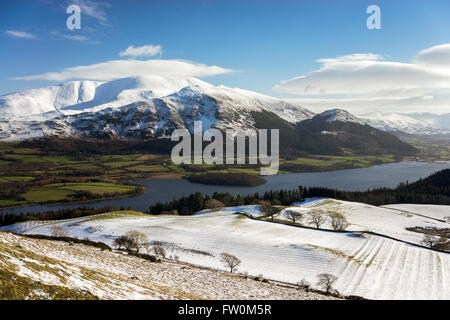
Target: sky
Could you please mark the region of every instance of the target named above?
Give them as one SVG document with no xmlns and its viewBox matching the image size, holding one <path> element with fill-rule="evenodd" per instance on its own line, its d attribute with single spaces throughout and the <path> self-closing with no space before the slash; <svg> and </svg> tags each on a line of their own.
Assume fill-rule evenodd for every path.
<svg viewBox="0 0 450 320">
<path fill-rule="evenodd" d="M 124 0 L 110 1 L 78 0 L 0 0 L 0 95 L 20 90 L 52 85 L 71 80 L 107 80 L 141 74 L 168 75 L 178 77 L 196 77 L 213 84 L 246 89 L 291 101 L 317 112 L 332 108 L 344 108 L 359 115 L 376 111 L 408 113 L 417 112 L 450 113 L 450 4 L 449 0 L 388 0 L 340 0 L 291 1 L 287 0 L 196 0 Z M 71 4 L 80 7 L 80 29 L 70 30 L 66 24 L 72 13 L 66 11 Z M 374 12 L 366 13 L 370 5 L 376 5 L 380 10 L 380 29 L 368 29 L 367 22 Z"/>
</svg>

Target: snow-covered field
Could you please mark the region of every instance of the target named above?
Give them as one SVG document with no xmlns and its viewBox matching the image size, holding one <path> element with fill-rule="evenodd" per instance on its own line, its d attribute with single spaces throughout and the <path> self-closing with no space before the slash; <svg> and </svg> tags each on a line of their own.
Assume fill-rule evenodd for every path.
<svg viewBox="0 0 450 320">
<path fill-rule="evenodd" d="M 384 208 L 388 208 L 400 210 L 411 213 L 444 221 L 450 222 L 450 206 L 440 205 L 428 205 L 406 204 L 395 204 L 391 205 L 383 206 Z"/>
<path fill-rule="evenodd" d="M 331 199 L 309 199 L 306 203 L 300 204 L 296 207 L 287 208 L 303 214 L 304 218 L 299 221 L 306 225 L 306 214 L 313 209 L 321 209 L 328 213 L 335 212 L 343 214 L 351 225 L 346 229 L 350 231 L 369 231 L 381 234 L 405 241 L 420 244 L 423 236 L 422 234 L 406 230 L 406 228 L 418 226 L 425 227 L 449 228 L 450 224 L 445 222 L 442 216 L 450 216 L 450 206 L 438 206 L 430 205 L 426 206 L 414 205 L 395 205 L 380 207 L 354 202 L 349 202 Z M 333 229 L 327 221 L 321 228 L 326 228 Z M 442 221 L 436 220 L 438 216 Z"/>
<path fill-rule="evenodd" d="M 302 300 L 333 299 L 319 294 L 270 283 L 266 283 L 246 277 L 232 275 L 228 273 L 194 267 L 172 262 L 154 263 L 118 252 L 103 251 L 93 247 L 62 242 L 26 238 L 12 234 L 0 232 L 0 295 L 1 299 L 53 299 L 57 298 L 82 299 L 95 297 L 103 299 L 298 299 Z M 66 296 L 60 296 L 63 291 Z"/>
<path fill-rule="evenodd" d="M 219 258 L 220 253 L 225 252 L 235 255 L 242 260 L 239 271 L 272 279 L 294 283 L 304 279 L 315 285 L 318 274 L 325 272 L 332 273 L 338 277 L 335 287 L 344 295 L 352 294 L 374 299 L 450 299 L 450 254 L 437 252 L 405 243 L 399 240 L 420 243 L 421 235 L 403 229 L 408 226 L 427 226 L 448 227 L 448 224 L 431 219 L 386 208 L 373 207 L 364 204 L 344 202 L 331 199 L 314 199 L 305 204 L 289 208 L 303 213 L 318 207 L 330 211 L 337 210 L 346 216 L 351 225 L 348 230 L 371 231 L 399 239 L 395 240 L 386 237 L 354 232 L 339 233 L 325 230 L 316 230 L 251 219 L 234 212 L 246 211 L 255 216 L 259 213 L 257 206 L 228 208 L 215 212 L 205 211 L 193 216 L 158 216 L 117 214 L 108 214 L 56 222 L 35 222 L 21 223 L 5 228 L 19 233 L 40 234 L 50 234 L 52 226 L 56 224 L 64 226 L 72 237 L 85 238 L 112 244 L 114 238 L 132 229 L 145 233 L 150 241 L 164 241 L 169 257 L 194 264 L 224 269 Z"/>
</svg>

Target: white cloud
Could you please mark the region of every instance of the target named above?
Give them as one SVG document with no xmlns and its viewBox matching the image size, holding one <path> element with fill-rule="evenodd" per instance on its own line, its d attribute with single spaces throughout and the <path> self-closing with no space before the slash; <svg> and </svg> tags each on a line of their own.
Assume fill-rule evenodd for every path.
<svg viewBox="0 0 450 320">
<path fill-rule="evenodd" d="M 353 55 L 331 59 L 325 59 L 317 60 L 323 64 L 320 69 L 298 77 L 282 82 L 274 87 L 274 91 L 303 95 L 348 94 L 365 94 L 393 90 L 415 89 L 424 87 L 441 88 L 445 88 L 450 86 L 450 74 L 445 73 L 440 71 L 417 64 L 383 61 L 377 59 L 357 58 Z"/>
<path fill-rule="evenodd" d="M 332 98 L 289 98 L 284 100 L 300 105 L 317 113 L 334 108 L 341 108 L 357 115 L 364 115 L 375 111 L 405 113 L 419 113 L 423 112 L 440 113 L 450 113 L 450 89 L 446 92 L 406 97 L 388 97 L 370 98 L 366 97 L 350 98 L 342 98 L 338 99 Z"/>
<path fill-rule="evenodd" d="M 70 0 L 68 4 L 74 4 L 79 6 L 81 10 L 81 14 L 84 15 L 94 18 L 98 20 L 103 23 L 105 23 L 108 21 L 106 12 L 103 10 L 111 5 L 105 2 L 99 2 L 88 0 Z"/>
<path fill-rule="evenodd" d="M 84 66 L 78 66 L 64 69 L 58 72 L 52 72 L 36 75 L 24 76 L 13 78 L 13 80 L 39 80 L 62 81 L 73 79 L 102 80 L 109 80 L 131 76 L 148 75 L 153 75 L 177 77 L 183 78 L 190 77 L 203 77 L 229 73 L 234 72 L 234 70 L 224 68 L 217 66 L 210 66 L 193 62 L 181 60 L 172 60 L 154 59 L 152 60 L 114 60 L 101 63 Z"/>
<path fill-rule="evenodd" d="M 122 56 L 139 57 L 137 56 L 146 57 L 152 57 L 158 55 L 162 55 L 162 47 L 159 45 L 154 46 L 152 45 L 146 45 L 139 47 L 129 46 L 126 50 L 119 53 L 119 56 L 124 57 Z"/>
<path fill-rule="evenodd" d="M 34 39 L 37 37 L 34 35 L 23 31 L 7 30 L 6 29 L 5 33 L 14 37 L 25 39 Z"/>
<path fill-rule="evenodd" d="M 412 62 L 402 62 L 388 61 L 381 56 L 372 53 L 360 54 L 352 54 L 335 58 L 317 60 L 321 65 L 319 69 L 306 74 L 279 83 L 273 89 L 279 92 L 298 95 L 302 97 L 294 101 L 316 110 L 334 107 L 340 107 L 350 109 L 354 112 L 360 113 L 382 109 L 399 110 L 408 112 L 414 108 L 414 112 L 427 111 L 431 108 L 439 108 L 441 112 L 450 112 L 450 44 L 446 44 L 427 49 L 419 52 Z"/>
<path fill-rule="evenodd" d="M 348 62 L 367 61 L 373 61 L 382 60 L 383 57 L 380 55 L 369 53 L 357 53 L 334 58 L 328 58 L 320 59 L 316 60 L 317 62 L 322 63 L 325 65 L 329 64 L 327 65 L 338 63 Z"/>
<path fill-rule="evenodd" d="M 84 35 L 76 34 L 62 33 L 56 30 L 53 31 L 49 33 L 56 38 L 54 39 L 66 39 L 74 41 L 85 42 L 91 44 L 98 44 L 101 42 L 94 40 L 92 40 L 88 37 Z"/>
<path fill-rule="evenodd" d="M 442 45 L 438 45 L 422 51 L 418 54 L 414 60 L 415 63 L 429 67 L 442 69 L 444 68 L 450 70 L 450 44 L 444 44 Z"/>
<path fill-rule="evenodd" d="M 78 35 L 73 35 L 63 34 L 60 36 L 66 39 L 78 41 L 84 41 L 88 40 L 88 38 L 84 36 Z"/>
</svg>

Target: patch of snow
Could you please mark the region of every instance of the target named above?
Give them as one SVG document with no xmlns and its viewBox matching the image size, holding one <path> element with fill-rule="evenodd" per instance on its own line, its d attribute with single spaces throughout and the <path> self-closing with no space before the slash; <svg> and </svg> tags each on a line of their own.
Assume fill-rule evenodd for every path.
<svg viewBox="0 0 450 320">
<path fill-rule="evenodd" d="M 335 122 L 333 121 L 348 122 L 356 123 L 364 126 L 364 122 L 363 122 L 359 119 L 353 115 L 346 111 L 341 109 L 331 109 L 333 110 L 328 110 L 323 112 L 318 115 L 325 118 L 327 122 Z"/>
</svg>

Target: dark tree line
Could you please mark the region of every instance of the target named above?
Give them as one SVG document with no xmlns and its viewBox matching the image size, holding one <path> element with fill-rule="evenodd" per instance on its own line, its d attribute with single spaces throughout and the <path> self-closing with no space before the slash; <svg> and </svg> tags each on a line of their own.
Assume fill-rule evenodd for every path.
<svg viewBox="0 0 450 320">
<path fill-rule="evenodd" d="M 107 206 L 99 208 L 85 207 L 73 208 L 54 210 L 44 212 L 32 213 L 26 213 L 14 214 L 12 213 L 0 214 L 0 226 L 4 226 L 12 224 L 19 222 L 29 221 L 48 220 L 59 220 L 75 218 L 105 213 L 118 210 L 118 208 L 114 206 Z"/>
<path fill-rule="evenodd" d="M 207 205 L 211 199 L 216 200 L 223 204 L 224 207 L 233 206 L 259 204 L 262 201 L 269 202 L 275 205 L 288 205 L 295 201 L 298 201 L 301 197 L 300 190 L 281 190 L 279 191 L 267 191 L 262 194 L 258 193 L 243 196 L 239 195 L 235 196 L 229 193 L 220 193 L 216 192 L 211 196 L 208 195 L 204 196 L 199 192 L 194 193 L 187 197 L 182 197 L 165 203 L 159 202 L 149 207 L 149 211 L 151 214 L 172 213 L 177 213 L 181 215 L 190 215 L 198 211 L 206 209 L 211 209 Z"/>
<path fill-rule="evenodd" d="M 399 184 L 396 188 L 378 188 L 366 191 L 361 191 L 351 192 L 319 187 L 305 188 L 300 187 L 300 191 L 304 197 L 330 197 L 347 201 L 356 201 L 378 206 L 383 205 L 399 203 L 429 204 L 450 205 L 450 169 L 446 169 L 433 174 L 426 178 L 413 183 L 404 182 Z"/>
<path fill-rule="evenodd" d="M 446 169 L 413 183 L 404 182 L 400 184 L 395 188 L 378 188 L 366 191 L 344 191 L 322 187 L 300 187 L 294 190 L 288 190 L 270 191 L 243 196 L 240 195 L 234 196 L 229 193 L 221 193 L 215 192 L 211 197 L 207 195 L 205 196 L 198 192 L 189 196 L 176 199 L 165 203 L 159 202 L 149 207 L 149 212 L 153 214 L 170 213 L 175 213 L 183 215 L 189 215 L 201 210 L 209 209 L 206 204 L 212 199 L 219 201 L 225 206 L 233 206 L 258 204 L 262 201 L 268 202 L 273 205 L 289 205 L 304 198 L 321 197 L 327 197 L 347 201 L 361 202 L 377 206 L 390 204 L 401 203 L 430 204 L 450 205 L 450 169 Z"/>
</svg>

